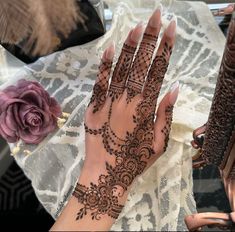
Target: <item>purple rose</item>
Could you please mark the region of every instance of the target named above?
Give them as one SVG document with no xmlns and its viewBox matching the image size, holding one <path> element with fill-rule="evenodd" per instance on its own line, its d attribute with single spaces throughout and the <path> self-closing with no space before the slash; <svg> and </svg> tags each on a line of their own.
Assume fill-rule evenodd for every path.
<svg viewBox="0 0 235 232">
<path fill-rule="evenodd" d="M 61 109 L 59 105 L 55 99 L 50 96 L 38 82 L 29 81 L 23 79 L 19 80 L 16 86 L 10 86 L 0 92 L 0 135 L 10 143 L 16 142 L 20 139 L 26 143 L 33 144 L 37 144 L 43 140 L 48 134 L 57 128 L 57 118 L 61 116 Z"/>
</svg>

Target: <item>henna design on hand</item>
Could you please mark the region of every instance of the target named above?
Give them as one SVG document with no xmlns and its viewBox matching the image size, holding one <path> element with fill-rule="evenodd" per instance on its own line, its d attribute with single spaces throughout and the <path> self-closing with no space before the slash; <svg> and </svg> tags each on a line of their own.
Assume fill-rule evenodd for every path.
<svg viewBox="0 0 235 232">
<path fill-rule="evenodd" d="M 107 89 L 110 72 L 111 72 L 112 62 L 111 62 L 105 61 L 107 62 L 102 62 L 99 67 L 99 73 L 97 77 L 98 81 L 95 84 L 93 88 L 93 92 L 89 105 L 93 103 L 94 102 L 95 104 L 93 109 L 93 113 L 97 112 L 104 103 L 106 99 L 106 95 L 107 93 L 106 89 Z"/>
<path fill-rule="evenodd" d="M 116 219 L 124 206 L 120 204 L 120 199 L 129 188 L 137 176 L 144 172 L 150 159 L 156 154 L 153 148 L 154 132 L 154 122 L 155 110 L 158 96 L 164 76 L 167 70 L 168 65 L 168 61 L 172 51 L 172 47 L 166 42 L 163 45 L 162 52 L 156 56 L 150 69 L 146 81 L 144 80 L 148 72 L 141 69 L 138 73 L 132 74 L 134 67 L 129 75 L 129 71 L 132 64 L 135 49 L 125 44 L 114 71 L 111 83 L 108 92 L 111 102 L 108 114 L 108 120 L 98 129 L 94 129 L 85 124 L 85 132 L 90 136 L 96 136 L 102 138 L 103 147 L 107 153 L 115 158 L 114 164 L 106 163 L 106 174 L 100 174 L 97 184 L 91 182 L 88 187 L 78 183 L 73 194 L 77 199 L 79 203 L 83 205 L 77 215 L 77 220 L 82 219 L 90 211 L 93 220 L 99 220 L 103 214 Z M 140 102 L 136 106 L 134 115 L 132 115 L 132 119 L 134 127 L 132 132 L 127 131 L 123 138 L 119 137 L 112 128 L 110 119 L 112 118 L 114 101 L 122 95 L 125 89 L 129 88 L 126 84 L 130 78 L 129 83 L 134 83 L 130 76 L 142 85 L 145 82 Z M 98 87 L 94 88 L 94 92 L 92 101 L 94 109 L 93 113 L 100 109 L 104 103 L 103 99 L 106 99 L 106 91 L 101 92 L 98 88 L 103 90 L 103 81 L 97 82 Z M 166 108 L 166 117 L 167 125 L 164 131 L 166 137 L 165 142 L 165 148 L 168 140 L 167 134 L 170 130 L 170 126 L 172 118 L 172 113 L 173 107 Z M 145 56 L 146 52 L 141 51 L 140 59 L 144 59 L 143 63 L 150 63 L 144 67 L 147 69 L 150 64 L 152 55 L 149 54 Z M 147 44 L 148 49 L 152 51 L 153 38 L 145 34 L 146 40 L 142 43 L 148 43 L 147 41 L 152 40 L 151 44 Z M 140 94 L 140 86 L 134 89 L 134 96 L 130 91 L 127 98 L 127 102 L 136 95 L 137 88 Z M 105 84 L 109 82 L 105 78 Z"/>
<path fill-rule="evenodd" d="M 123 92 L 125 88 L 126 82 L 132 62 L 135 52 L 136 48 L 134 47 L 132 47 L 126 44 L 124 44 L 116 66 L 114 70 L 113 77 L 110 85 L 109 94 L 111 97 L 113 101 L 119 97 Z"/>
<path fill-rule="evenodd" d="M 146 75 L 148 71 L 148 68 L 151 62 L 152 58 L 156 45 L 156 44 L 158 37 L 150 34 L 144 33 L 142 41 L 139 48 L 132 66 L 128 80 L 127 87 L 128 85 L 127 92 L 127 102 L 130 102 L 133 97 L 140 93 L 141 93 L 143 84 L 145 80 Z"/>
<path fill-rule="evenodd" d="M 143 95 L 144 98 L 149 97 L 151 98 L 153 104 L 152 105 L 153 109 L 157 108 L 156 107 L 157 100 L 160 90 L 164 77 L 168 67 L 168 63 L 167 61 L 171 55 L 172 51 L 172 47 L 165 43 L 164 46 L 163 50 L 162 55 L 157 55 L 153 62 L 152 66 L 150 70 L 144 86 Z"/>
<path fill-rule="evenodd" d="M 208 163 L 212 163 L 218 166 L 222 169 L 224 169 L 226 163 L 230 152 L 226 151 L 229 149 L 228 142 L 229 141 L 235 126 L 235 103 L 234 99 L 235 95 L 235 19 L 233 18 L 230 23 L 228 36 L 222 61 L 220 69 L 210 112 L 209 119 L 208 119 L 206 132 L 204 142 L 202 149 L 202 158 Z M 234 168 L 235 171 L 235 165 Z"/>
<path fill-rule="evenodd" d="M 172 121 L 173 115 L 173 106 L 169 105 L 171 106 L 167 106 L 165 110 L 166 122 L 164 127 L 161 131 L 164 135 L 165 137 L 164 142 L 164 146 L 163 151 L 165 152 L 167 149 L 168 144 L 169 140 L 169 136 L 171 128 Z"/>
<path fill-rule="evenodd" d="M 103 176 L 100 176 L 98 185 L 91 183 L 91 187 L 87 188 L 86 186 L 78 184 L 77 185 L 73 194 L 78 200 L 80 202 L 85 206 L 77 213 L 77 217 L 76 220 L 82 219 L 84 215 L 87 215 L 87 211 L 89 210 L 93 211 L 91 214 L 93 221 L 94 219 L 98 220 L 100 219 L 100 215 L 108 214 L 108 215 L 116 219 L 120 213 L 123 207 L 123 206 L 118 204 L 118 197 L 113 195 L 112 190 L 113 192 L 113 187 L 114 186 L 110 185 L 110 181 L 105 180 L 105 177 L 103 180 Z"/>
</svg>

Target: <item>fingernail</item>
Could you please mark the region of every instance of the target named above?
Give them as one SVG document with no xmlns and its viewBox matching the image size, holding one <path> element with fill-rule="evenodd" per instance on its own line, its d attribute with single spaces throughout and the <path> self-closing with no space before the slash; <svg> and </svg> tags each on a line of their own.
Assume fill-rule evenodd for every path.
<svg viewBox="0 0 235 232">
<path fill-rule="evenodd" d="M 173 83 L 171 87 L 169 92 L 170 94 L 169 99 L 169 103 L 172 105 L 174 105 L 176 102 L 178 96 L 179 90 L 179 81 L 177 81 Z"/>
<path fill-rule="evenodd" d="M 161 23 L 161 19 L 162 5 L 160 4 L 159 6 L 154 12 L 151 17 L 149 21 L 149 26 L 153 28 L 158 28 L 160 23 Z"/>
<path fill-rule="evenodd" d="M 143 33 L 144 27 L 144 26 L 143 22 L 139 22 L 141 23 L 138 23 L 136 27 L 134 29 L 131 35 L 131 40 L 135 42 L 136 43 L 138 43 Z"/>
<path fill-rule="evenodd" d="M 166 30 L 166 34 L 169 38 L 173 38 L 175 35 L 177 22 L 177 18 L 175 17 L 173 17 L 173 18 L 168 26 Z"/>
<path fill-rule="evenodd" d="M 105 58 L 108 60 L 112 60 L 114 56 L 115 52 L 115 44 L 113 40 L 111 44 L 107 49 L 105 54 Z"/>
</svg>

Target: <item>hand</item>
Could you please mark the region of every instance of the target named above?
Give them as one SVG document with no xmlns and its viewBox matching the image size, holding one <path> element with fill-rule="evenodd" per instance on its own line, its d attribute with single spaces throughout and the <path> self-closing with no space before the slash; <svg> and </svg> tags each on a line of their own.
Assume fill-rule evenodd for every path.
<svg viewBox="0 0 235 232">
<path fill-rule="evenodd" d="M 157 38 L 161 28 L 161 10 L 156 10 L 151 17 L 145 30 L 139 49 L 136 54 L 137 45 L 143 32 L 143 25 L 137 25 L 129 34 L 126 40 L 112 76 L 111 72 L 112 62 L 114 55 L 114 46 L 112 45 L 104 52 L 93 94 L 85 115 L 85 128 L 86 132 L 85 141 L 86 153 L 84 165 L 78 183 L 72 196 L 52 230 L 73 230 L 80 231 L 109 230 L 121 211 L 126 200 L 131 186 L 137 176 L 141 175 L 166 150 L 170 131 L 173 108 L 178 95 L 178 83 L 174 84 L 169 93 L 167 93 L 159 105 L 157 112 L 155 115 L 157 100 L 167 68 L 175 39 L 176 22 L 172 21 L 164 33 L 155 57 L 153 57 L 156 46 Z"/>
<path fill-rule="evenodd" d="M 176 84 L 171 92 L 166 95 L 159 106 L 155 120 L 155 113 L 157 100 L 164 76 L 167 70 L 168 64 L 175 38 L 175 32 L 176 24 L 173 20 L 166 30 L 164 34 L 157 52 L 156 56 L 151 64 L 158 36 L 161 26 L 160 11 L 158 11 L 151 17 L 158 22 L 151 27 L 151 19 L 146 29 L 142 41 L 134 59 L 134 56 L 140 36 L 141 37 L 143 26 L 139 25 L 131 31 L 125 43 L 113 73 L 112 78 L 110 76 L 114 51 L 114 47 L 112 44 L 104 53 L 90 103 L 85 115 L 86 145 L 86 157 L 82 175 L 75 189 L 74 195 L 83 206 L 77 214 L 77 220 L 81 219 L 90 212 L 92 219 L 100 219 L 102 215 L 108 215 L 116 219 L 123 208 L 122 199 L 129 188 L 137 176 L 143 173 L 166 149 L 168 141 L 172 118 L 173 106 L 176 100 L 178 93 L 178 85 Z M 110 77 L 111 81 L 109 86 Z"/>
</svg>

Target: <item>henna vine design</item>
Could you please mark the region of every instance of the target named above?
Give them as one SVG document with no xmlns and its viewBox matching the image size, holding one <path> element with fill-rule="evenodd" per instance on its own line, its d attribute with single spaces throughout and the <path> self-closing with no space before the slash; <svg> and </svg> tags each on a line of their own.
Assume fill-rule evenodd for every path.
<svg viewBox="0 0 235 232">
<path fill-rule="evenodd" d="M 126 132 L 125 138 L 120 138 L 113 130 L 110 123 L 110 119 L 112 115 L 112 103 L 109 110 L 108 120 L 98 129 L 89 128 L 85 123 L 85 132 L 92 135 L 101 136 L 103 145 L 108 154 L 115 157 L 115 165 L 113 166 L 106 162 L 106 168 L 107 174 L 99 175 L 98 184 L 90 183 L 89 187 L 82 185 L 78 183 L 73 194 L 83 206 L 77 214 L 77 220 L 82 219 L 90 211 L 93 220 L 98 220 L 105 214 L 116 219 L 124 206 L 119 203 L 119 199 L 131 185 L 136 177 L 142 173 L 147 166 L 149 160 L 155 153 L 153 149 L 154 127 L 154 118 L 157 99 L 164 76 L 168 66 L 168 59 L 173 49 L 166 43 L 164 47 L 162 55 L 156 56 L 145 83 L 143 94 L 143 99 L 137 106 L 132 119 L 135 125 L 133 132 Z M 132 48 L 128 47 L 125 44 L 119 62 L 127 60 L 127 64 L 123 63 L 123 67 L 118 63 L 115 69 L 109 91 L 109 95 L 113 103 L 123 91 L 125 89 L 123 77 L 128 75 L 128 71 L 131 64 L 133 53 Z M 94 93 L 93 100 L 95 109 L 99 109 L 103 103 L 99 96 L 105 96 L 105 93 Z M 172 107 L 168 107 L 166 112 L 167 118 L 167 130 L 165 134 L 167 137 L 172 117 Z M 126 50 L 131 51 L 129 54 Z M 94 98 L 98 101 L 94 102 Z M 147 60 L 149 61 L 150 56 Z"/>
<path fill-rule="evenodd" d="M 168 144 L 169 140 L 169 136 L 171 128 L 171 126 L 173 115 L 173 106 L 167 106 L 165 110 L 166 120 L 165 118 L 166 122 L 166 123 L 164 127 L 161 131 L 164 135 L 165 137 L 164 142 L 164 146 L 163 151 L 165 152 L 167 149 Z"/>
</svg>

